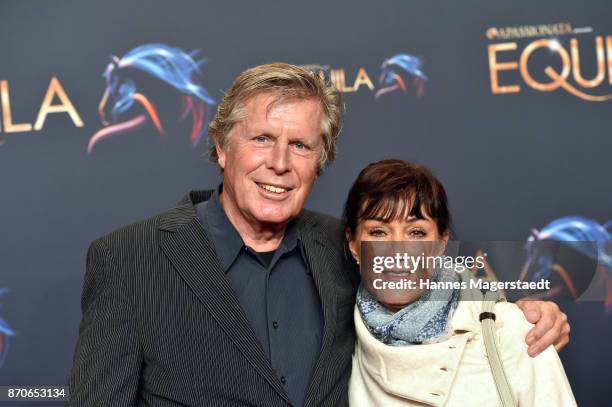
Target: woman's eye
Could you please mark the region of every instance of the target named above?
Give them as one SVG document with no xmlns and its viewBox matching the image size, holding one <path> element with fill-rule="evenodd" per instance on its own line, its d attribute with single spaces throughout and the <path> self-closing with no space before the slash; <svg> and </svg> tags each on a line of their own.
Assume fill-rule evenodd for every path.
<svg viewBox="0 0 612 407">
<path fill-rule="evenodd" d="M 426 235 L 425 231 L 419 229 L 415 229 L 410 231 L 410 236 L 415 237 L 425 237 Z"/>
<path fill-rule="evenodd" d="M 379 229 L 373 229 L 368 232 L 368 233 L 370 236 L 377 237 L 382 237 L 386 235 L 386 234 L 383 230 Z"/>
</svg>

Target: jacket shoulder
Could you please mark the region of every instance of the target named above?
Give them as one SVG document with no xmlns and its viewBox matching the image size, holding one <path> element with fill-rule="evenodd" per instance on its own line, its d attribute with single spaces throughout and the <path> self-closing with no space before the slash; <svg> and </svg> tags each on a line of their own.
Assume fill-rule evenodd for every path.
<svg viewBox="0 0 612 407">
<path fill-rule="evenodd" d="M 309 234 L 313 234 L 324 240 L 328 244 L 330 244 L 338 250 L 342 250 L 344 243 L 344 237 L 343 222 L 339 219 L 333 216 L 326 214 L 308 210 L 304 210 L 302 214 L 302 231 Z"/>
<path fill-rule="evenodd" d="M 302 216 L 306 224 L 311 224 L 315 225 L 320 228 L 326 229 L 330 231 L 341 231 L 343 228 L 343 222 L 339 219 L 335 217 L 328 214 L 318 212 L 304 209 Z"/>
<path fill-rule="evenodd" d="M 102 236 L 94 240 L 91 245 L 92 247 L 101 245 L 107 248 L 108 250 L 134 248 L 134 245 L 145 246 L 156 243 L 162 226 L 177 210 L 176 207 L 152 216 L 121 227 Z"/>
<path fill-rule="evenodd" d="M 214 192 L 214 190 L 194 190 L 185 195 L 175 206 L 165 211 L 150 217 L 119 228 L 95 240 L 92 244 L 111 244 L 117 242 L 131 241 L 135 239 L 143 243 L 159 235 L 160 231 L 175 231 L 183 225 L 192 221 L 196 218 L 195 204 L 208 200 Z"/>
</svg>

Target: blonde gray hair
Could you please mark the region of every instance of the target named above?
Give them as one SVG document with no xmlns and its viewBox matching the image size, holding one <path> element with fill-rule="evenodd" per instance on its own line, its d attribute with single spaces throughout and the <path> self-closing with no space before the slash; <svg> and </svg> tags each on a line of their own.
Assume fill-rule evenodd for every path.
<svg viewBox="0 0 612 407">
<path fill-rule="evenodd" d="M 215 116 L 209 126 L 207 134 L 210 146 L 209 155 L 212 162 L 218 162 L 217 145 L 222 149 L 226 149 L 229 139 L 229 134 L 233 126 L 245 118 L 246 114 L 245 104 L 250 98 L 265 93 L 277 94 L 277 98 L 269 106 L 280 101 L 293 98 L 306 99 L 315 99 L 319 101 L 323 112 L 321 127 L 323 142 L 323 148 L 320 154 L 318 166 L 319 172 L 336 158 L 337 140 L 342 126 L 343 104 L 340 93 L 320 76 L 311 71 L 298 66 L 285 63 L 273 63 L 253 67 L 243 72 L 237 77 L 232 86 L 219 105 Z"/>
</svg>

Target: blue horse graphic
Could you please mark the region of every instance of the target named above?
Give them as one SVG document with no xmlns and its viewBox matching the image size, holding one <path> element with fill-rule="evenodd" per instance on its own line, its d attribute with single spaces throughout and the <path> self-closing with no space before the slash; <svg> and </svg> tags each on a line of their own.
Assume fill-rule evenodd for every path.
<svg viewBox="0 0 612 407">
<path fill-rule="evenodd" d="M 591 276 L 581 275 L 585 270 L 572 269 L 559 264 L 558 254 L 543 250 L 543 246 L 535 243 L 548 240 L 552 241 L 565 242 L 568 248 L 588 259 L 595 265 L 594 279 L 596 284 L 603 287 L 605 291 L 604 306 L 607 313 L 612 312 L 612 220 L 602 224 L 593 220 L 577 216 L 568 216 L 554 220 L 539 230 L 533 230 L 526 243 L 527 259 L 521 275 L 521 280 L 532 281 L 549 278 L 553 275 L 559 277 L 560 285 L 551 289 L 551 294 L 554 295 L 556 291 L 565 290 L 574 299 L 579 298 L 581 290 L 578 284 L 589 284 L 592 280 Z"/>
<path fill-rule="evenodd" d="M 397 54 L 383 61 L 381 68 L 381 74 L 379 78 L 379 84 L 380 88 L 375 95 L 376 99 L 386 94 L 396 91 L 401 91 L 407 94 L 408 86 L 405 79 L 412 78 L 413 84 L 417 96 L 421 97 L 424 92 L 425 83 L 428 79 L 422 69 L 423 62 L 420 58 L 407 54 Z"/>
<path fill-rule="evenodd" d="M 180 49 L 162 44 L 148 44 L 134 48 L 121 58 L 113 56 L 103 75 L 106 82 L 106 87 L 98 108 L 100 119 L 104 126 L 90 138 L 87 149 L 90 155 L 96 143 L 113 135 L 127 132 L 140 127 L 150 121 L 161 135 L 165 133 L 156 106 L 146 94 L 146 90 L 137 89 L 135 82 L 128 77 L 131 68 L 147 74 L 169 85 L 181 94 L 183 105 L 180 112 L 181 120 L 191 114 L 192 122 L 191 142 L 193 146 L 197 145 L 203 136 L 210 108 L 216 102 L 202 85 L 202 75 L 200 67 L 205 63 L 206 59 L 194 60 L 199 51 L 188 53 Z M 131 113 L 136 105 L 142 107 L 147 114 Z M 127 120 L 120 120 L 120 116 L 128 116 Z"/>
</svg>

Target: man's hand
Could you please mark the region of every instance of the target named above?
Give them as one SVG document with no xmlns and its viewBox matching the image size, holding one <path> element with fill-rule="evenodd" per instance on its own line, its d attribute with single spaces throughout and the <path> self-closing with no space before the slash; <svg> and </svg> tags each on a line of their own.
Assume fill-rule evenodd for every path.
<svg viewBox="0 0 612 407">
<path fill-rule="evenodd" d="M 567 316 L 559 308 L 555 303 L 548 301 L 542 301 L 520 300 L 515 303 L 523 312 L 527 320 L 535 325 L 527 334 L 525 342 L 529 345 L 528 352 L 529 356 L 535 357 L 550 345 L 553 344 L 558 352 L 569 342 L 570 327 L 567 321 Z"/>
</svg>

